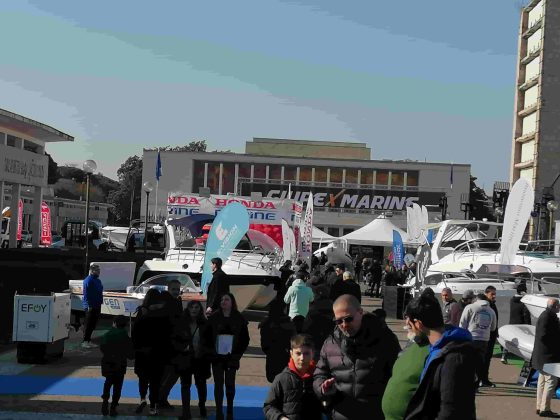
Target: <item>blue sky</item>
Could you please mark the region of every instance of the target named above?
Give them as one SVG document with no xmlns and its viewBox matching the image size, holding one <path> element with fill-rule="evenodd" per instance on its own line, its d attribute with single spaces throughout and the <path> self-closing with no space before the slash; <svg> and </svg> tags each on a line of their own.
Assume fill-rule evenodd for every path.
<svg viewBox="0 0 560 420">
<path fill-rule="evenodd" d="M 60 165 L 95 158 L 102 173 L 115 178 L 117 169 L 128 156 L 141 153 L 143 147 L 185 144 L 194 139 L 206 139 L 211 149 L 243 152 L 245 142 L 255 136 L 317 140 L 358 141 L 369 143 L 375 159 L 411 159 L 472 164 L 472 172 L 488 190 L 495 180 L 508 180 L 511 142 L 516 51 L 521 0 L 504 0 L 459 2 L 447 0 L 425 2 L 398 0 L 387 1 L 291 0 L 203 1 L 169 0 L 161 2 L 134 0 L 77 2 L 73 0 L 4 0 L 0 5 L 0 35 L 4 41 L 0 61 L 0 107 L 49 124 L 76 137 L 75 144 L 50 144 L 47 149 Z"/>
</svg>

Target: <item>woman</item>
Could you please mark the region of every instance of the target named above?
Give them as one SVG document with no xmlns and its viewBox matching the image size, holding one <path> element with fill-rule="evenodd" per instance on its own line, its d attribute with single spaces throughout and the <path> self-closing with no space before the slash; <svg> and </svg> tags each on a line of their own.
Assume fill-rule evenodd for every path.
<svg viewBox="0 0 560 420">
<path fill-rule="evenodd" d="M 220 298 L 220 308 L 209 317 L 206 329 L 203 333 L 203 346 L 210 358 L 215 387 L 214 392 L 216 407 L 216 420 L 223 419 L 223 388 L 225 383 L 227 403 L 227 420 L 233 419 L 233 403 L 235 395 L 235 382 L 236 372 L 239 368 L 241 357 L 248 347 L 249 341 L 248 324 L 239 311 L 233 294 L 227 293 Z"/>
<path fill-rule="evenodd" d="M 189 338 L 189 353 L 190 361 L 184 369 L 179 368 L 181 383 L 181 394 L 183 410 L 182 418 L 187 419 L 191 419 L 190 406 L 190 389 L 192 381 L 193 374 L 198 395 L 198 403 L 201 417 L 205 418 L 207 414 L 206 408 L 207 392 L 206 380 L 211 377 L 210 370 L 210 363 L 204 356 L 201 342 L 201 338 L 207 322 L 202 305 L 199 301 L 190 301 L 185 309 L 183 318 L 184 322 L 184 326 Z"/>
<path fill-rule="evenodd" d="M 134 370 L 139 379 L 139 390 L 141 401 L 136 410 L 138 414 L 142 412 L 146 406 L 146 395 L 149 388 L 150 414 L 155 416 L 158 412 L 157 404 L 159 397 L 159 389 L 164 369 L 164 364 L 171 354 L 171 340 L 172 326 L 168 307 L 165 303 L 165 296 L 156 289 L 149 289 L 142 304 L 137 310 L 136 320 L 132 332 L 132 339 L 135 350 L 135 366 Z"/>
</svg>

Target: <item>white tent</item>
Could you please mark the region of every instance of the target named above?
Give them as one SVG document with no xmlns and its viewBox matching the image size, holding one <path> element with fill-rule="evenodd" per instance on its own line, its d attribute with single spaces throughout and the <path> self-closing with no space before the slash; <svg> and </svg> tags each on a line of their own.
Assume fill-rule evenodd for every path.
<svg viewBox="0 0 560 420">
<path fill-rule="evenodd" d="M 393 246 L 393 230 L 399 231 L 404 244 L 409 244 L 410 242 L 407 233 L 397 227 L 388 219 L 381 215 L 365 226 L 340 238 L 347 241 L 347 244 L 380 246 Z"/>
<path fill-rule="evenodd" d="M 312 238 L 312 242 L 315 243 L 320 243 L 327 244 L 338 238 L 334 237 L 313 226 Z"/>
</svg>

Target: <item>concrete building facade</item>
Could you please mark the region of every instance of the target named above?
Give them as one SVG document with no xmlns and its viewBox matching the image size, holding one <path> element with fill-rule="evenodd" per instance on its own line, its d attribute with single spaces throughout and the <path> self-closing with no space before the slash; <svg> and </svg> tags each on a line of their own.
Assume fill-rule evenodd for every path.
<svg viewBox="0 0 560 420">
<path fill-rule="evenodd" d="M 382 213 L 389 217 L 399 227 L 406 228 L 406 206 L 414 202 L 427 206 L 432 222 L 442 215 L 439 203 L 443 193 L 447 195 L 449 218 L 463 218 L 460 208 L 461 200 L 468 200 L 470 185 L 470 165 L 464 164 L 431 163 L 414 161 L 370 160 L 363 158 L 371 152 L 363 143 L 350 143 L 349 149 L 354 147 L 360 158 L 345 159 L 342 155 L 329 152 L 332 148 L 343 149 L 340 143 L 318 142 L 305 141 L 301 146 L 296 140 L 280 140 L 281 147 L 277 148 L 275 139 L 255 139 L 247 144 L 247 153 L 189 152 L 160 152 L 163 171 L 158 188 L 149 195 L 149 217 L 166 218 L 166 200 L 169 192 L 198 193 L 201 187 L 209 188 L 211 194 L 236 195 L 248 196 L 252 193 L 261 193 L 262 197 L 281 198 L 286 196 L 289 188 L 296 200 L 304 201 L 308 192 L 313 192 L 315 209 L 314 224 L 332 235 L 341 236 L 367 224 Z M 157 151 L 145 150 L 143 154 L 143 181 L 155 182 Z M 286 144 L 295 150 L 306 151 L 306 157 L 284 156 Z M 144 193 L 140 210 L 145 213 L 146 197 Z M 256 151 L 255 147 L 259 148 L 259 154 L 249 153 Z"/>
</svg>

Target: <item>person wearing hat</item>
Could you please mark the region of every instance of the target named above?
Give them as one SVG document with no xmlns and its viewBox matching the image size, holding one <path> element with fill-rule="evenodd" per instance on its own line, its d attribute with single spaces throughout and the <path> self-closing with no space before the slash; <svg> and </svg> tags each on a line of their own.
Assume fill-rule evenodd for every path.
<svg viewBox="0 0 560 420">
<path fill-rule="evenodd" d="M 103 302 L 103 286 L 99 277 L 101 270 L 99 264 L 93 263 L 90 264 L 89 275 L 83 280 L 83 306 L 85 314 L 83 341 L 81 345 L 82 348 L 90 349 L 98 346 L 90 341 L 101 313 L 101 306 Z"/>
<path fill-rule="evenodd" d="M 459 302 L 459 304 L 461 308 L 461 314 L 462 312 L 466 306 L 472 303 L 475 297 L 474 291 L 469 289 L 464 292 L 463 293 L 462 297 Z"/>
</svg>

